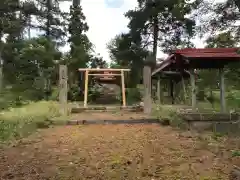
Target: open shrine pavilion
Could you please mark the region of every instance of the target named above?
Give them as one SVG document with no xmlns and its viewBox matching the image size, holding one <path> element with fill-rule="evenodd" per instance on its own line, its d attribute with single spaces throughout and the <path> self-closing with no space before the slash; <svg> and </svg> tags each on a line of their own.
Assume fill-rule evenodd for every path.
<svg viewBox="0 0 240 180">
<path fill-rule="evenodd" d="M 240 54 L 238 53 L 239 49 L 237 48 L 207 48 L 201 49 L 185 48 L 187 49 L 176 50 L 155 68 L 152 73 L 152 78 L 158 78 L 158 83 L 157 88 L 160 93 L 160 78 L 169 78 L 171 82 L 183 80 L 185 78 L 191 78 L 192 94 L 192 108 L 196 110 L 196 104 L 195 71 L 197 69 L 219 69 L 220 87 L 220 92 L 221 108 L 222 112 L 226 111 L 225 93 L 224 78 L 224 68 L 227 64 L 231 63 L 240 62 Z M 173 90 L 171 85 L 171 95 Z M 160 95 L 159 96 L 160 99 Z"/>
</svg>

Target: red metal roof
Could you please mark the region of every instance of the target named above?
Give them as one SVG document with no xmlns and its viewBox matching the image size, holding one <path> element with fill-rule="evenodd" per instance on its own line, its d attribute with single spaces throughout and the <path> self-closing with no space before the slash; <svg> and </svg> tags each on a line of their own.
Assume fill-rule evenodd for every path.
<svg viewBox="0 0 240 180">
<path fill-rule="evenodd" d="M 239 61 L 240 63 L 240 54 L 238 54 L 239 48 L 201 48 L 196 49 L 192 48 L 187 48 L 185 49 L 177 50 L 160 64 L 153 72 L 152 75 L 154 75 L 163 70 L 173 65 L 173 64 L 177 65 L 180 69 L 182 68 L 187 69 L 191 67 L 192 68 L 205 68 L 203 69 L 210 68 L 221 68 L 226 64 L 235 61 Z M 186 57 L 188 60 L 190 61 L 186 61 Z"/>
<path fill-rule="evenodd" d="M 239 48 L 210 48 L 200 49 L 186 48 L 188 49 L 177 50 L 173 53 L 176 54 L 178 54 L 185 57 L 190 58 L 202 58 L 202 60 L 210 59 L 214 59 L 219 58 L 227 60 L 232 60 L 229 58 L 235 58 L 233 59 L 239 58 L 240 61 L 240 54 L 237 53 L 238 49 Z"/>
<path fill-rule="evenodd" d="M 188 58 L 221 58 L 219 59 L 225 58 L 223 59 L 230 58 L 240 58 L 240 55 L 236 53 L 202 53 L 196 52 L 198 53 L 182 53 L 181 55 Z"/>
<path fill-rule="evenodd" d="M 186 49 L 177 50 L 173 53 L 181 54 L 190 53 L 190 54 L 199 53 L 238 53 L 236 52 L 240 49 L 238 48 L 184 48 Z"/>
</svg>

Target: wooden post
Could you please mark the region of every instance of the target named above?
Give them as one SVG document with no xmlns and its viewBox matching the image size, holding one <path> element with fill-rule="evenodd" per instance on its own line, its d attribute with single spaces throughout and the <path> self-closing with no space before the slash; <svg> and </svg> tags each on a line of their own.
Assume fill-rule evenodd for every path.
<svg viewBox="0 0 240 180">
<path fill-rule="evenodd" d="M 194 70 L 190 70 L 190 74 L 191 86 L 192 100 L 192 109 L 195 110 L 196 110 L 196 90 L 195 81 L 195 77 Z"/>
<path fill-rule="evenodd" d="M 183 76 L 182 75 L 181 80 L 182 84 L 183 92 L 184 104 L 186 101 L 186 91 L 185 84 Z"/>
<path fill-rule="evenodd" d="M 151 67 L 146 65 L 145 64 L 143 71 L 143 76 L 144 92 L 144 113 L 149 114 L 151 113 L 152 107 L 151 90 Z"/>
<path fill-rule="evenodd" d="M 87 107 L 88 95 L 88 81 L 89 75 L 88 77 L 89 72 L 87 69 L 85 72 L 85 79 L 84 84 L 85 82 L 84 95 L 84 107 L 86 108 Z"/>
<path fill-rule="evenodd" d="M 123 107 L 126 107 L 126 101 L 125 86 L 125 81 L 124 72 L 125 71 L 121 70 L 121 81 L 122 93 L 122 97 Z"/>
<path fill-rule="evenodd" d="M 172 103 L 173 105 L 175 102 L 175 100 L 174 97 L 175 99 L 174 94 L 174 83 L 173 79 L 170 79 L 170 91 Z"/>
<path fill-rule="evenodd" d="M 219 69 L 220 81 L 220 96 L 221 108 L 221 112 L 226 112 L 226 108 L 225 93 L 225 88 L 224 75 L 224 71 L 223 69 Z"/>
<path fill-rule="evenodd" d="M 161 104 L 161 79 L 159 75 L 157 83 L 157 93 L 158 103 Z"/>
<path fill-rule="evenodd" d="M 59 68 L 59 83 L 60 87 L 58 88 L 60 88 L 59 93 L 59 99 L 61 108 L 60 109 L 60 113 L 63 115 L 67 115 L 68 108 L 67 107 L 67 100 L 68 86 L 67 79 L 68 81 L 67 66 L 65 65 L 60 65 Z"/>
<path fill-rule="evenodd" d="M 0 92 L 2 92 L 3 88 L 3 61 L 2 56 L 1 53 L 2 55 L 1 51 L 3 50 L 0 50 Z"/>
<path fill-rule="evenodd" d="M 0 65 L 0 94 L 2 92 L 3 88 L 3 68 L 1 64 Z"/>
</svg>

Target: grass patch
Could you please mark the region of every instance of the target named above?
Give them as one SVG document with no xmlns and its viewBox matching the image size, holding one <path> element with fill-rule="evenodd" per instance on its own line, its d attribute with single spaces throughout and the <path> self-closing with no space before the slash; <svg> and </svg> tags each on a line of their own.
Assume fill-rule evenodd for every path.
<svg viewBox="0 0 240 180">
<path fill-rule="evenodd" d="M 10 91 L 3 91 L 5 92 L 0 92 L 0 111 L 3 110 L 5 110 L 12 107 L 20 107 L 20 106 L 28 104 L 28 101 L 23 99 L 23 98 L 15 93 L 13 93 Z"/>
<path fill-rule="evenodd" d="M 5 111 L 0 112 L 0 142 L 4 142 L 9 140 L 18 139 L 28 135 L 40 128 L 48 128 L 52 123 L 51 119 L 55 117 L 59 117 L 60 115 L 59 110 L 59 106 L 57 102 L 49 101 L 41 101 L 39 102 L 31 103 L 27 105 L 23 106 L 19 108 L 11 108 Z"/>
<path fill-rule="evenodd" d="M 232 157 L 240 157 L 240 150 L 233 150 L 232 153 Z"/>
</svg>

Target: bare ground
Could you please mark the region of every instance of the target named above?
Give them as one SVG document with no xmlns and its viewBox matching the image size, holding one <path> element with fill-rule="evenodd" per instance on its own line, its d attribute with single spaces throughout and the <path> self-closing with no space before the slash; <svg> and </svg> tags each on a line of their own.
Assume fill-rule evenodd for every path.
<svg viewBox="0 0 240 180">
<path fill-rule="evenodd" d="M 83 180 L 87 179 L 98 180 L 110 180 L 114 179 L 131 180 L 139 179 L 146 180 L 212 180 L 227 180 L 233 165 L 240 162 L 238 158 L 233 158 L 231 150 L 240 149 L 239 141 L 235 139 L 228 139 L 224 137 L 215 138 L 211 135 L 201 135 L 191 132 L 181 132 L 168 127 L 163 127 L 157 124 L 151 125 L 141 125 L 97 125 L 75 126 L 65 126 L 52 128 L 41 131 L 27 138 L 22 140 L 13 146 L 0 149 L 0 179 L 14 179 L 35 180 L 39 179 L 74 180 Z"/>
</svg>

